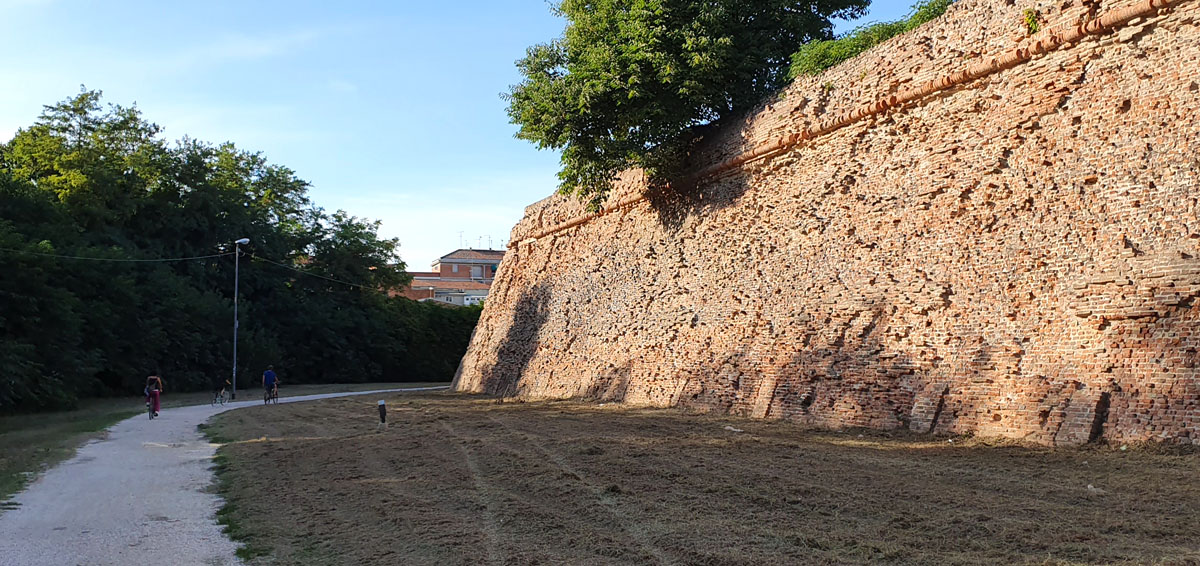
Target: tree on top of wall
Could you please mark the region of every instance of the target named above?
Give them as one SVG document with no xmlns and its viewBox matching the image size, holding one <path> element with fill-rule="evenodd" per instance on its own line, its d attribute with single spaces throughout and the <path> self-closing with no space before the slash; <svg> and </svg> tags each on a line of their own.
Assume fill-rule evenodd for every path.
<svg viewBox="0 0 1200 566">
<path fill-rule="evenodd" d="M 555 10 L 569 22 L 559 39 L 531 47 L 517 65 L 525 79 L 506 94 L 511 121 L 520 126 L 517 136 L 543 147 L 562 150 L 559 192 L 577 195 L 596 206 L 604 199 L 617 172 L 630 167 L 644 167 L 655 179 L 670 175 L 687 148 L 689 130 L 743 112 L 788 82 L 790 56 L 806 42 L 833 39 L 831 18 L 853 18 L 862 15 L 870 0 L 562 0 Z"/>
</svg>

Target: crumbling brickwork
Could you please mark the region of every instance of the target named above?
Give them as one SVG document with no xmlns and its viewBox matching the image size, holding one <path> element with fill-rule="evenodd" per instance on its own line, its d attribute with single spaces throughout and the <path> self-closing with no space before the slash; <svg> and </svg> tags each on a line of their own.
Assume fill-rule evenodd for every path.
<svg viewBox="0 0 1200 566">
<path fill-rule="evenodd" d="M 1017 2 L 1006 0 L 961 0 L 941 18 L 816 77 L 799 80 L 750 116 L 712 131 L 694 157 L 695 178 L 666 189 L 648 189 L 641 172 L 629 171 L 616 184 L 603 215 L 587 215 L 579 203 L 557 195 L 530 206 L 519 223 L 454 386 L 459 390 L 537 398 L 586 397 L 658 406 L 683 406 L 834 427 L 861 426 L 1012 437 L 1050 444 L 1080 444 L 1091 440 L 1200 442 L 1200 113 L 1200 0 Z M 1044 30 L 1029 38 L 1023 12 L 1036 8 Z"/>
</svg>

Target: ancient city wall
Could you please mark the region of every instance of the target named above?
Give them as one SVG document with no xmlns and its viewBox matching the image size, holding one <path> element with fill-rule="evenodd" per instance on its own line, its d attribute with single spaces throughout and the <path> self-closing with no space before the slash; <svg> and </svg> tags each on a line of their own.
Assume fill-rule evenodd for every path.
<svg viewBox="0 0 1200 566">
<path fill-rule="evenodd" d="M 1098 439 L 1200 442 L 1200 73 L 1200 0 L 1085 1 L 961 0 L 944 17 L 814 78 L 801 79 L 741 123 L 725 125 L 703 142 L 691 178 L 665 191 L 649 191 L 639 171 L 624 173 L 601 214 L 586 214 L 579 202 L 556 195 L 530 206 L 519 223 L 454 386 L 459 390 L 536 398 L 584 397 L 658 406 L 674 405 L 837 427 L 862 426 L 979 434 L 1072 445 Z M 1035 7 L 1043 18 L 1042 31 L 1029 38 L 1022 13 Z"/>
</svg>

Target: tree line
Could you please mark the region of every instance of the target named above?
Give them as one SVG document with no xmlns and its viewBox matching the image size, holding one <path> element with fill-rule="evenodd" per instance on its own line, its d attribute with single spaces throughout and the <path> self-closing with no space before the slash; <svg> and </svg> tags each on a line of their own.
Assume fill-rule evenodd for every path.
<svg viewBox="0 0 1200 566">
<path fill-rule="evenodd" d="M 0 412 L 70 407 L 81 397 L 139 393 L 148 374 L 163 375 L 169 391 L 204 390 L 231 378 L 236 239 L 250 238 L 240 249 L 238 388 L 252 387 L 265 365 L 274 364 L 286 383 L 450 380 L 480 313 L 478 308 L 450 308 L 389 295 L 411 280 L 397 254 L 398 241 L 377 236 L 379 223 L 323 210 L 308 199 L 309 184 L 286 167 L 269 163 L 262 154 L 186 138 L 171 143 L 134 107 L 103 104 L 99 91 L 82 90 L 79 95 L 49 106 L 34 123 L 0 146 Z"/>
</svg>

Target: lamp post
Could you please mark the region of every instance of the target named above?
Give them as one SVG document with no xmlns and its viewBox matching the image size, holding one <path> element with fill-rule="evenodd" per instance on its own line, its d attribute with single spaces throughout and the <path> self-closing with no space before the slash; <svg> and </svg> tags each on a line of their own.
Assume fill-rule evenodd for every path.
<svg viewBox="0 0 1200 566">
<path fill-rule="evenodd" d="M 240 245 L 245 245 L 251 241 L 247 238 L 243 238 L 235 241 L 235 265 L 234 310 L 233 343 L 232 391 L 231 394 L 231 400 L 236 400 L 237 384 L 237 344 L 238 322 L 238 299 L 239 275 Z"/>
</svg>

